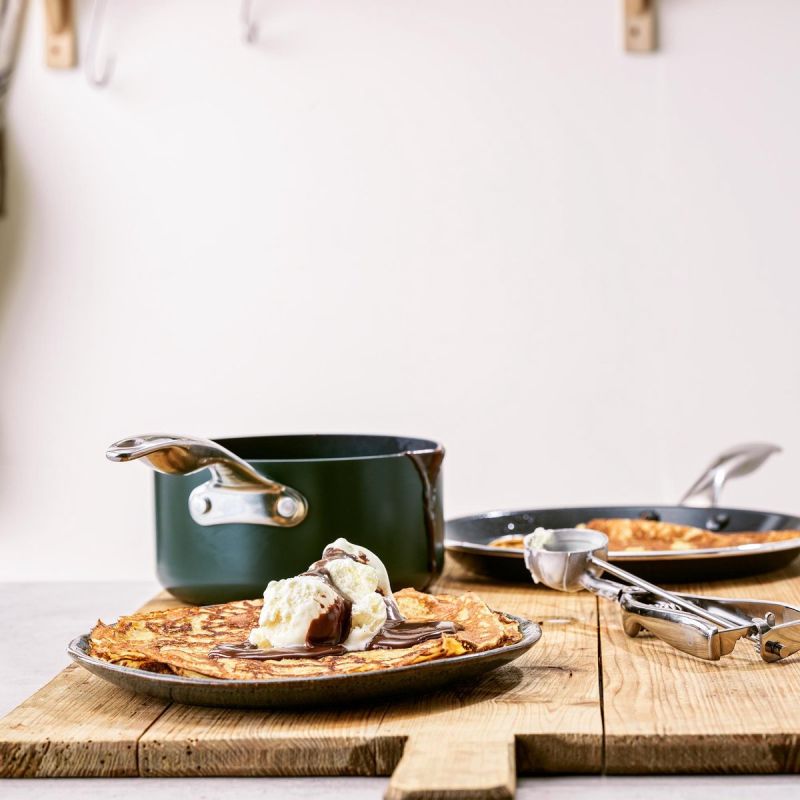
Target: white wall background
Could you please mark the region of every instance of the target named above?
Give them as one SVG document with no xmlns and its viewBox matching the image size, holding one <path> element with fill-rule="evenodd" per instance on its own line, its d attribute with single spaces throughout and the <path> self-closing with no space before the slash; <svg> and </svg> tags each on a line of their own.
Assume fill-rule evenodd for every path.
<svg viewBox="0 0 800 800">
<path fill-rule="evenodd" d="M 496 507 L 624 501 L 674 501 L 718 450 L 736 442 L 763 439 L 783 444 L 787 452 L 726 492 L 729 504 L 800 511 L 798 232 L 800 217 L 800 4 L 792 0 L 669 0 L 661 4 L 662 50 L 648 57 L 623 54 L 618 0 L 339 0 L 275 0 L 258 4 L 263 43 L 249 48 L 240 39 L 237 3 L 218 0 L 112 0 L 104 40 L 118 58 L 109 89 L 93 91 L 81 75 L 43 69 L 41 3 L 31 4 L 8 109 L 9 213 L 0 230 L 0 579 L 150 577 L 153 563 L 151 478 L 143 467 L 106 464 L 103 448 L 121 436 L 156 430 L 213 436 L 298 431 L 392 432 L 437 437 L 446 444 L 446 508 L 449 516 Z M 90 4 L 80 2 L 84 41 Z"/>
</svg>

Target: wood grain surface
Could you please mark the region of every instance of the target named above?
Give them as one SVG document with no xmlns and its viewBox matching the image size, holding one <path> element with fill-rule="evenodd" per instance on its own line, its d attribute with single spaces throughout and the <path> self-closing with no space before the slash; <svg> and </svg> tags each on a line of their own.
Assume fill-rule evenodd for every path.
<svg viewBox="0 0 800 800">
<path fill-rule="evenodd" d="M 748 641 L 739 643 L 733 655 L 716 662 L 704 662 L 673 650 L 661 641 L 643 636 L 631 640 L 622 633 L 617 605 L 599 601 L 589 594 L 561 594 L 525 585 L 493 585 L 451 571 L 433 590 L 440 592 L 477 591 L 493 606 L 539 622 L 545 631 L 541 642 L 520 659 L 476 682 L 456 685 L 445 691 L 337 710 L 229 710 L 169 704 L 121 690 L 71 665 L 0 722 L 0 776 L 136 776 L 391 775 L 387 797 L 396 800 L 461 797 L 512 798 L 517 773 L 599 773 L 800 772 L 800 657 L 765 665 Z M 782 572 L 741 581 L 686 588 L 690 591 L 781 600 L 800 605 L 800 564 Z M 151 608 L 180 605 L 163 595 L 147 605 Z"/>
<path fill-rule="evenodd" d="M 750 640 L 739 641 L 733 653 L 716 662 L 706 662 L 682 653 L 649 636 L 628 638 L 622 630 L 618 607 L 602 600 L 600 605 L 606 762 L 605 769 L 609 774 L 678 773 L 797 773 L 800 769 L 800 653 L 771 665 L 762 661 Z M 682 591 L 730 597 L 777 600 L 800 606 L 800 562 L 796 561 L 789 569 L 737 581 L 681 587 Z"/>
<path fill-rule="evenodd" d="M 393 775 L 388 796 L 393 798 L 464 797 L 468 787 L 482 797 L 512 796 L 517 763 L 526 772 L 600 772 L 602 736 L 597 665 L 596 602 L 589 595 L 564 596 L 523 586 L 501 587 L 449 579 L 434 588 L 434 592 L 477 590 L 492 606 L 540 621 L 546 631 L 541 642 L 520 659 L 474 683 L 410 699 L 400 699 L 347 710 L 263 712 L 172 706 L 139 738 L 139 767 L 141 775 Z M 486 771 L 487 757 L 496 767 Z"/>
<path fill-rule="evenodd" d="M 492 606 L 537 620 L 545 630 L 542 641 L 520 659 L 478 681 L 427 695 L 338 710 L 230 710 L 169 704 L 112 687 L 74 664 L 0 721 L 0 776 L 181 776 L 392 775 L 387 796 L 392 798 L 513 797 L 517 769 L 527 772 L 600 772 L 602 737 L 597 661 L 596 600 L 588 595 L 565 596 L 527 586 L 496 586 L 451 573 L 433 589 L 438 592 L 478 591 Z M 150 609 L 181 605 L 164 594 L 145 606 Z"/>
</svg>

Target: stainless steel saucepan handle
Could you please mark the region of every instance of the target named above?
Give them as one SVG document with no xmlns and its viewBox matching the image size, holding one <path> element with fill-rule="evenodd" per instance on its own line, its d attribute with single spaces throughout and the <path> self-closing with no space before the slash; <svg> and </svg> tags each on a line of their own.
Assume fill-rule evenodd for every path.
<svg viewBox="0 0 800 800">
<path fill-rule="evenodd" d="M 718 507 L 722 488 L 729 479 L 746 475 L 756 470 L 773 454 L 782 451 L 779 446 L 767 443 L 753 443 L 735 446 L 721 453 L 710 465 L 680 500 L 679 505 L 686 505 L 704 507 Z"/>
<path fill-rule="evenodd" d="M 125 462 L 139 459 L 156 471 L 169 475 L 189 475 L 204 469 L 209 469 L 212 478 L 191 491 L 188 504 L 191 517 L 197 524 L 205 526 L 239 523 L 284 527 L 292 527 L 302 522 L 308 512 L 308 503 L 300 492 L 262 475 L 248 463 L 227 449 L 210 440 L 166 434 L 151 434 L 126 438 L 112 444 L 106 451 L 107 459 L 117 462 Z"/>
</svg>

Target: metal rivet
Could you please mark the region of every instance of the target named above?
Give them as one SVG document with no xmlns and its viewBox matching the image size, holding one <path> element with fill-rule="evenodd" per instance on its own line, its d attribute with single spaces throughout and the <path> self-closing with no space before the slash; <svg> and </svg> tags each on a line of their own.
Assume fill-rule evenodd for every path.
<svg viewBox="0 0 800 800">
<path fill-rule="evenodd" d="M 725 528 L 730 521 L 729 515 L 722 513 L 717 513 L 712 518 L 707 521 L 706 526 L 708 530 L 715 531 L 719 531 Z"/>
<path fill-rule="evenodd" d="M 212 504 L 208 497 L 200 496 L 192 496 L 190 499 L 190 510 L 193 515 L 200 516 L 207 514 L 211 510 Z"/>
<path fill-rule="evenodd" d="M 296 514 L 298 507 L 296 500 L 287 496 L 283 496 L 278 501 L 276 505 L 276 511 L 281 517 L 290 518 Z"/>
</svg>

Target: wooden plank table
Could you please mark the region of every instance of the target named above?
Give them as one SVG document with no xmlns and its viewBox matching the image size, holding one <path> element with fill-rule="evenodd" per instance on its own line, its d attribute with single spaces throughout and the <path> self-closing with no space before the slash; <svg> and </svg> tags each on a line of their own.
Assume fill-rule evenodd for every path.
<svg viewBox="0 0 800 800">
<path fill-rule="evenodd" d="M 733 653 L 717 662 L 707 662 L 691 657 L 649 637 L 627 638 L 622 629 L 618 610 L 611 603 L 600 603 L 600 613 L 605 735 L 605 771 L 610 774 L 679 773 L 800 773 L 800 654 L 772 664 L 764 663 L 749 640 L 739 641 Z M 742 580 L 681 587 L 685 592 L 786 602 L 800 607 L 800 561 L 795 561 L 788 569 Z"/>
<path fill-rule="evenodd" d="M 361 706 L 346 710 L 276 711 L 213 709 L 172 704 L 117 689 L 72 664 L 0 722 L 0 775 L 10 777 L 79 776 L 195 776 L 392 775 L 387 796 L 394 798 L 441 796 L 512 797 L 517 772 L 601 772 L 602 738 L 597 651 L 597 604 L 591 595 L 564 596 L 526 586 L 497 586 L 452 575 L 439 581 L 435 592 L 477 590 L 492 606 L 541 621 L 545 632 L 542 641 L 520 659 L 474 683 L 416 698 Z M 145 606 L 151 610 L 180 604 L 162 596 Z"/>
<path fill-rule="evenodd" d="M 474 683 L 419 697 L 334 711 L 242 711 L 182 706 L 132 694 L 101 681 L 73 664 L 0 721 L 0 776 L 184 776 L 391 775 L 387 798 L 512 797 L 516 774 L 598 773 L 798 772 L 800 658 L 764 665 L 748 642 L 741 642 L 733 655 L 716 664 L 696 660 L 650 638 L 628 639 L 622 632 L 616 606 L 596 599 L 589 594 L 565 595 L 526 585 L 493 585 L 450 571 L 436 591 L 477 590 L 491 605 L 542 622 L 545 636 L 526 656 Z M 797 566 L 783 572 L 736 583 L 691 587 L 692 591 L 780 599 L 800 604 L 800 572 Z M 159 597 L 149 608 L 177 605 L 176 601 Z"/>
</svg>

